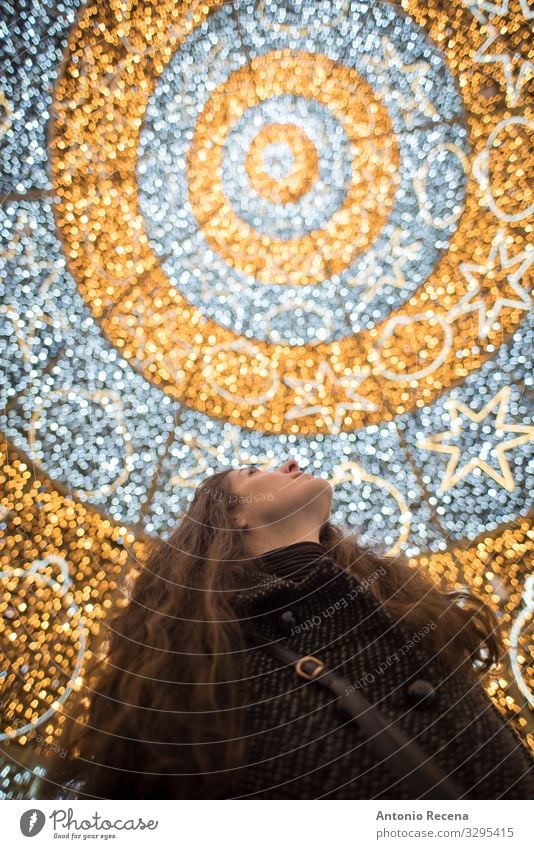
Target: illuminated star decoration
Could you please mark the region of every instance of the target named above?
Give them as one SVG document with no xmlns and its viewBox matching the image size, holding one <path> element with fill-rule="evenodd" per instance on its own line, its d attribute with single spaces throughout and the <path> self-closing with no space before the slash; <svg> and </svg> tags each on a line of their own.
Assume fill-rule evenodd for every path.
<svg viewBox="0 0 534 849">
<path fill-rule="evenodd" d="M 475 468 L 479 468 L 487 474 L 497 483 L 511 493 L 516 487 L 505 452 L 534 438 L 534 426 L 520 425 L 505 422 L 510 398 L 510 388 L 505 385 L 478 413 L 459 401 L 449 400 L 445 405 L 451 420 L 450 430 L 435 434 L 428 438 L 418 441 L 418 447 L 446 454 L 450 457 L 440 488 L 444 492 L 452 488 Z M 464 431 L 472 431 L 472 423 L 479 425 L 480 439 L 472 446 L 476 451 L 476 455 L 459 468 L 461 454 L 469 451 L 469 447 L 443 443 L 447 438 L 452 442 L 461 442 Z M 515 433 L 520 435 L 504 441 L 502 437 L 507 433 Z M 493 423 L 484 421 L 498 408 Z M 498 469 L 488 463 L 490 459 L 498 461 Z"/>
<path fill-rule="evenodd" d="M 404 288 L 406 284 L 406 279 L 404 273 L 404 265 L 419 256 L 422 245 L 420 241 L 401 243 L 405 232 L 399 227 L 395 227 L 392 234 L 389 246 L 389 250 L 393 259 L 392 267 L 391 271 L 383 274 L 369 285 L 364 297 L 365 302 L 369 300 L 385 285 L 390 285 L 398 289 Z M 376 260 L 379 260 L 383 254 L 376 254 Z M 361 282 L 365 282 L 364 278 Z"/>
<path fill-rule="evenodd" d="M 390 39 L 384 36 L 381 40 L 384 59 L 378 59 L 372 56 L 368 58 L 369 65 L 380 71 L 386 71 L 392 80 L 393 86 L 390 90 L 405 117 L 408 127 L 414 127 L 414 114 L 421 113 L 433 119 L 439 119 L 439 114 L 427 96 L 425 89 L 425 78 L 430 68 L 430 64 L 425 61 L 421 61 L 409 64 L 405 64 Z M 398 85 L 398 79 L 408 79 L 412 94 L 401 91 Z"/>
<path fill-rule="evenodd" d="M 473 312 L 478 313 L 478 336 L 483 339 L 487 337 L 492 325 L 496 321 L 504 307 L 528 311 L 532 302 L 530 295 L 519 282 L 534 260 L 534 250 L 530 247 L 512 257 L 508 257 L 504 230 L 499 229 L 494 237 L 488 256 L 484 265 L 461 263 L 460 268 L 469 285 L 468 291 L 448 313 L 447 320 L 452 321 L 461 315 Z M 502 287 L 491 308 L 487 309 L 485 298 L 491 295 L 491 290 L 499 279 L 504 277 L 503 285 L 508 285 L 512 293 L 511 297 L 502 296 Z M 507 274 L 502 273 L 511 268 L 517 269 Z M 500 266 L 495 262 L 498 253 Z"/>
<path fill-rule="evenodd" d="M 338 377 L 327 361 L 322 361 L 318 369 L 314 380 L 284 377 L 284 382 L 303 396 L 298 404 L 287 411 L 285 418 L 292 419 L 316 413 L 320 414 L 330 433 L 339 433 L 343 422 L 344 411 L 351 410 L 377 411 L 378 407 L 375 403 L 359 395 L 356 391 L 369 372 L 368 368 L 361 369 L 358 373 L 347 376 Z M 330 407 L 335 408 L 333 417 L 327 412 Z M 340 400 L 335 399 L 340 396 Z"/>
<path fill-rule="evenodd" d="M 26 365 L 30 364 L 32 354 L 40 344 L 38 329 L 43 324 L 67 333 L 72 332 L 72 326 L 68 316 L 54 298 L 53 285 L 59 278 L 64 269 L 64 264 L 61 258 L 52 257 L 46 260 L 38 260 L 35 254 L 34 244 L 31 239 L 32 227 L 23 214 L 18 214 L 16 221 L 11 242 L 5 249 L 0 250 L 0 259 L 10 263 L 15 259 L 20 244 L 19 267 L 27 269 L 29 278 L 37 282 L 44 271 L 46 276 L 40 285 L 32 307 L 22 312 L 10 304 L 0 306 L 0 314 L 8 317 L 13 324 L 15 337 L 19 346 L 23 361 Z M 23 321 L 27 322 L 28 329 L 24 330 Z"/>
<path fill-rule="evenodd" d="M 271 466 L 269 460 L 260 461 L 257 456 L 249 454 L 240 444 L 240 437 L 237 427 L 231 430 L 216 446 L 209 439 L 205 439 L 200 436 L 187 433 L 183 434 L 183 441 L 196 461 L 196 465 L 187 468 L 181 467 L 179 472 L 170 478 L 169 485 L 173 487 L 181 487 L 195 490 L 208 474 L 222 464 L 231 465 L 232 458 L 236 458 L 238 466 L 252 463 L 265 471 Z"/>
<path fill-rule="evenodd" d="M 480 20 L 484 20 L 484 16 L 480 13 L 486 12 L 492 15 L 500 16 L 508 14 L 509 8 L 510 0 L 504 0 L 500 3 L 493 3 L 488 0 L 463 0 L 464 3 L 470 10 L 475 17 Z M 520 9 L 526 20 L 534 19 L 534 9 L 529 9 L 529 0 L 519 0 Z"/>
<path fill-rule="evenodd" d="M 534 75 L 534 65 L 530 59 L 525 59 L 517 52 L 510 54 L 509 45 L 503 40 L 502 51 L 496 52 L 495 44 L 502 35 L 497 28 L 483 18 L 476 7 L 473 11 L 474 16 L 481 22 L 482 26 L 489 34 L 482 45 L 473 55 L 473 60 L 482 64 L 489 64 L 498 63 L 502 65 L 505 80 L 506 102 L 508 106 L 515 107 L 519 105 L 521 97 L 521 90 L 526 81 Z M 493 4 L 483 4 L 484 10 L 499 17 L 509 12 L 509 1 L 505 0 L 499 8 Z M 528 7 L 527 0 L 520 4 L 526 21 L 534 15 Z M 507 33 L 511 28 L 505 26 L 502 33 Z M 518 71 L 516 76 L 516 67 Z"/>
</svg>

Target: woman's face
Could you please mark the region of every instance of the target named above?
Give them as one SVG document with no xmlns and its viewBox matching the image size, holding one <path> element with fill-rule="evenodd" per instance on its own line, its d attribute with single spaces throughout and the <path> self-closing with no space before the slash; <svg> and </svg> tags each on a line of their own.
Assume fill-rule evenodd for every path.
<svg viewBox="0 0 534 849">
<path fill-rule="evenodd" d="M 229 472 L 229 482 L 232 493 L 232 501 L 239 505 L 236 512 L 250 528 L 257 528 L 288 519 L 293 519 L 301 522 L 304 515 L 320 523 L 328 520 L 330 513 L 333 490 L 328 480 L 300 471 L 297 461 L 291 460 L 274 470 L 263 471 L 254 466 L 246 466 Z"/>
</svg>

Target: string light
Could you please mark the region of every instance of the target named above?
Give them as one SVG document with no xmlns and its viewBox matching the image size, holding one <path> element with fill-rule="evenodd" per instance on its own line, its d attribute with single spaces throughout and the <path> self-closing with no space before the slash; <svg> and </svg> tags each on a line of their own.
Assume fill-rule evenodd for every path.
<svg viewBox="0 0 534 849">
<path fill-rule="evenodd" d="M 32 752 L 55 745 L 71 693 L 82 685 L 84 659 L 101 637 L 101 622 L 112 605 L 121 603 L 130 560 L 142 555 L 144 534 L 164 534 L 182 512 L 200 480 L 221 466 L 252 462 L 269 469 L 293 455 L 306 470 L 329 477 L 335 485 L 335 520 L 388 551 L 403 551 L 439 579 L 471 584 L 496 607 L 508 633 L 525 598 L 533 531 L 524 516 L 532 502 L 531 306 L 532 116 L 532 36 L 520 0 L 499 7 L 481 2 L 344 3 L 220 2 L 62 3 L 28 3 L 6 12 L 0 44 L 6 75 L 0 95 L 0 263 L 3 299 L 0 342 L 7 380 L 2 391 L 2 425 L 7 437 L 1 493 L 2 727 L 14 760 L 0 762 L 0 796 L 32 795 Z M 513 665 L 488 687 L 493 699 L 529 741 L 529 717 L 518 705 L 525 686 L 532 692 L 527 635 L 514 633 Z"/>
</svg>

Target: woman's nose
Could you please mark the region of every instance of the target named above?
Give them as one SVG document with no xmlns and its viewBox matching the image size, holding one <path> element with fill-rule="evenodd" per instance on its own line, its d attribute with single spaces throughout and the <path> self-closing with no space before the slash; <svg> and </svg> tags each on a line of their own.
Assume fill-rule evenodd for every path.
<svg viewBox="0 0 534 849">
<path fill-rule="evenodd" d="M 280 467 L 280 471 L 287 473 L 291 473 L 300 469 L 296 460 L 289 460 Z"/>
</svg>

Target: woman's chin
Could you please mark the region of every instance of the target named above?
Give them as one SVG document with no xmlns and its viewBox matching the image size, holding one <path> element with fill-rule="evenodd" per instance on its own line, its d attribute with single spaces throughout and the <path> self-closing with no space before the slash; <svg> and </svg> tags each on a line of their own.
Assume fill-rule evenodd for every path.
<svg viewBox="0 0 534 849">
<path fill-rule="evenodd" d="M 315 477 L 310 475 L 307 479 L 306 482 L 309 487 L 314 486 L 317 491 L 324 490 L 324 491 L 328 490 L 333 494 L 333 489 L 332 485 L 329 480 L 321 477 Z"/>
</svg>

